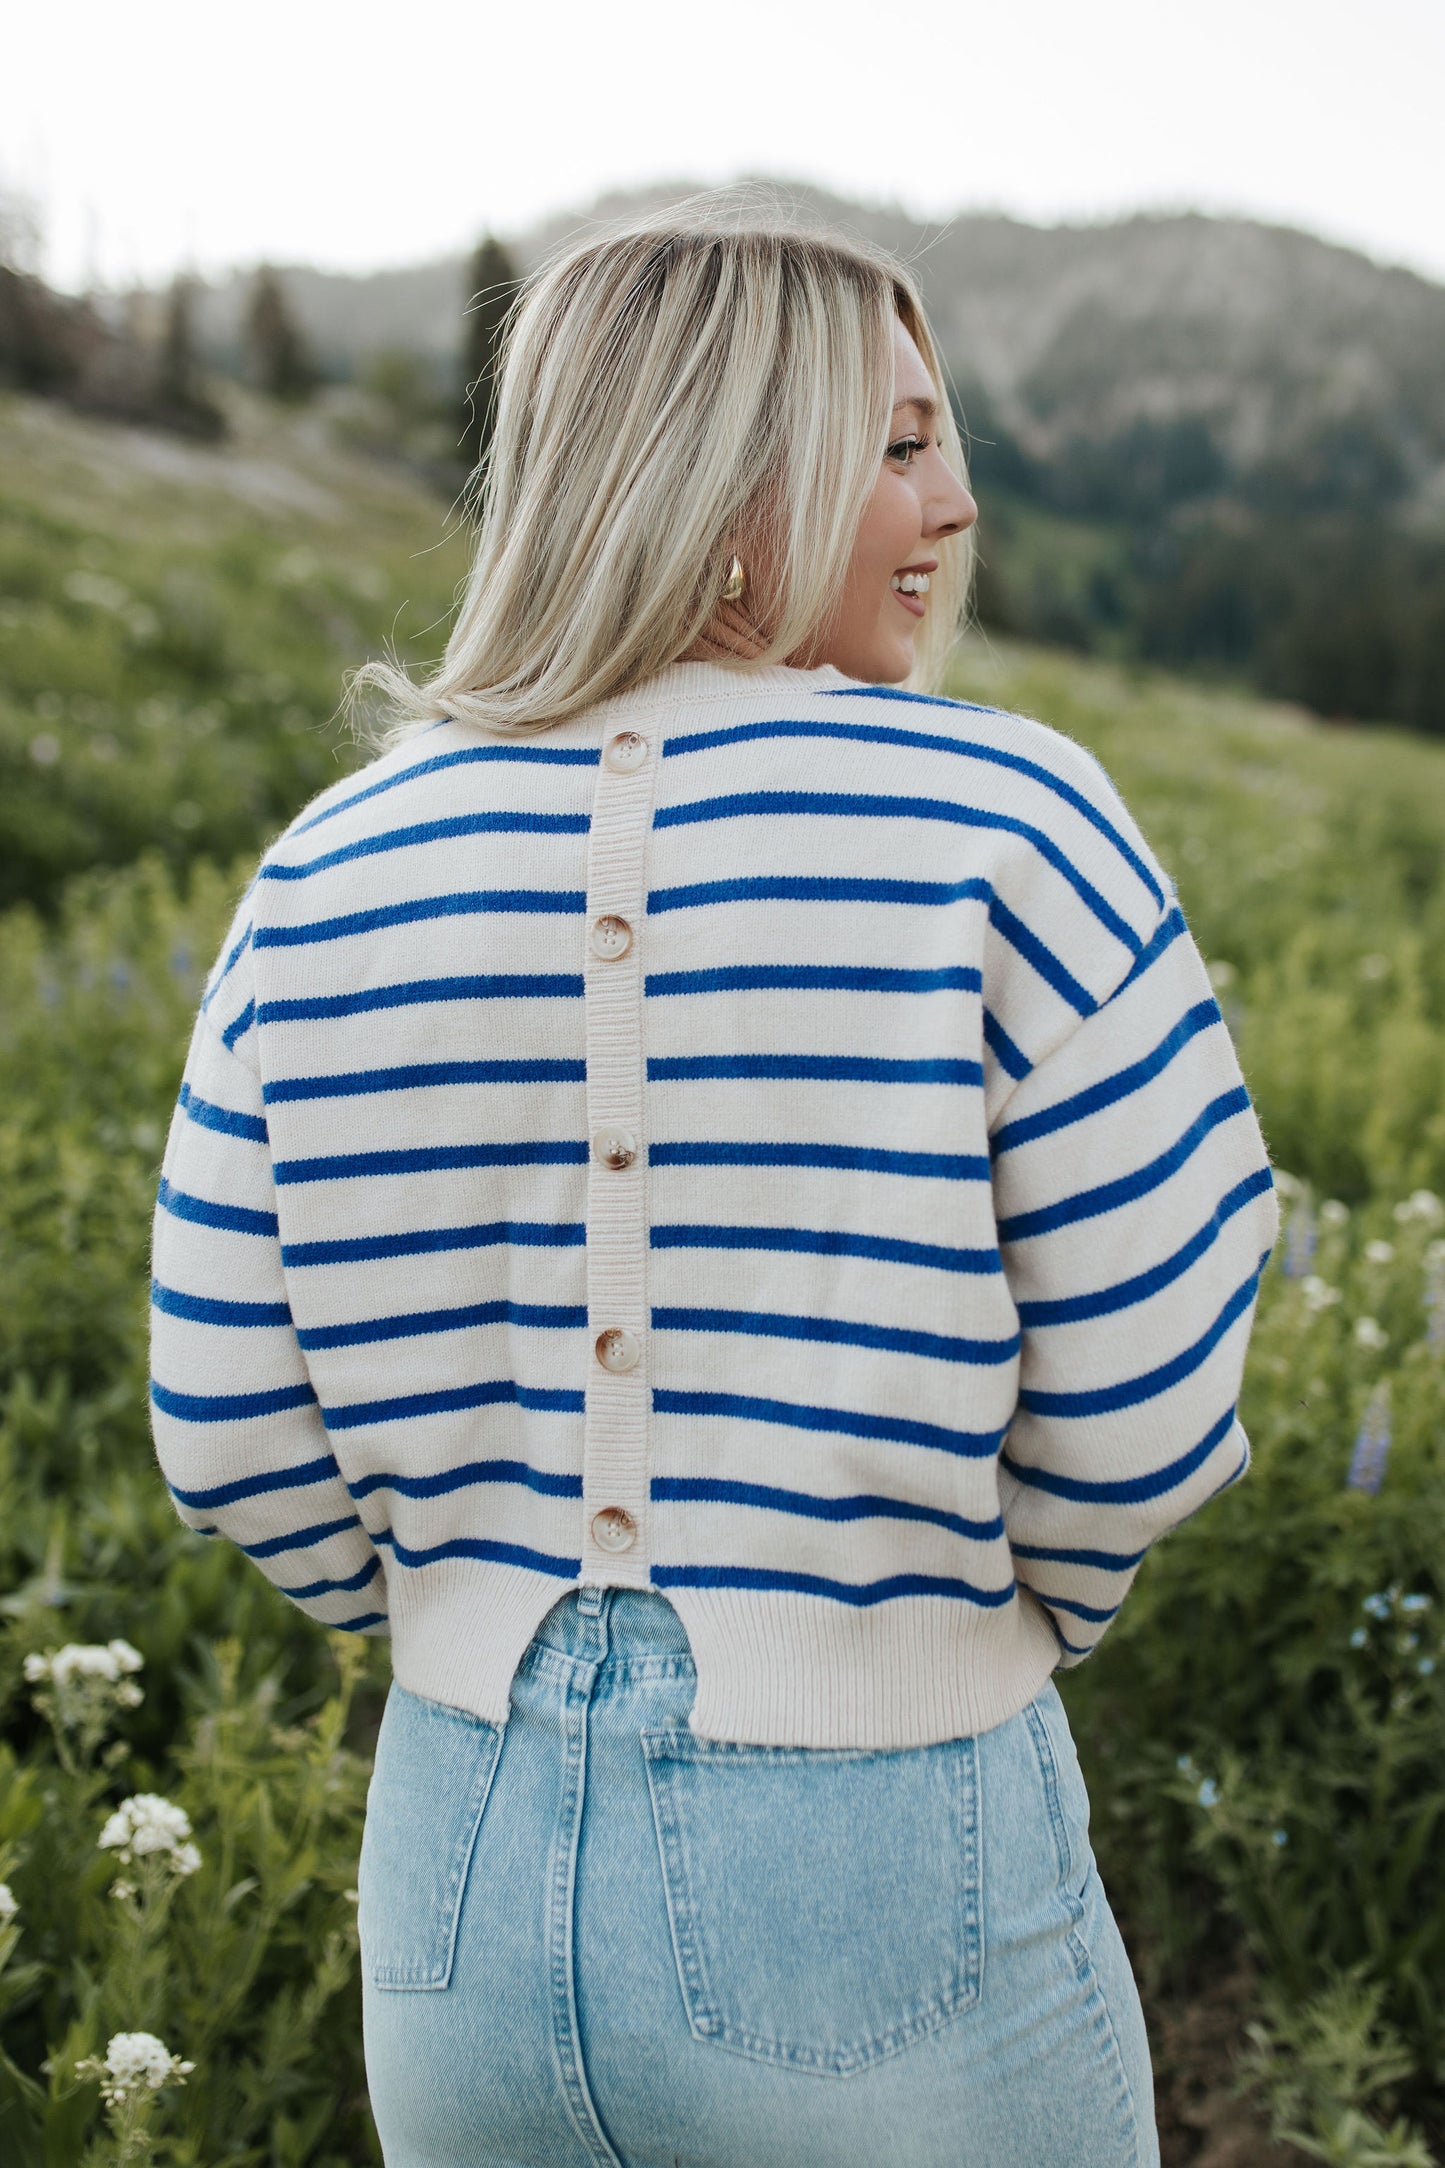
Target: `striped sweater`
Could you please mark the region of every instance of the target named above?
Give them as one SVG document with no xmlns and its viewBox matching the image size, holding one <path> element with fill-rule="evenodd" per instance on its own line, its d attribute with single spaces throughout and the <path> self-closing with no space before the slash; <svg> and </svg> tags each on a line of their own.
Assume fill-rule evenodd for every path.
<svg viewBox="0 0 1445 2168">
<path fill-rule="evenodd" d="M 152 1402 L 157 1455 L 182 1520 L 235 1542 L 285 1595 L 322 1624 L 391 1635 L 395 1675 L 412 1690 L 502 1722 L 516 1663 L 549 1606 L 579 1583 L 655 1588 L 677 1607 L 696 1656 L 695 1731 L 735 1742 L 894 1748 L 992 1728 L 1098 1643 L 1151 1542 L 1244 1472 L 1249 1449 L 1234 1413 L 1259 1276 L 1277 1227 L 1268 1160 L 1230 1040 L 1170 884 L 1093 756 L 1034 720 L 802 670 L 681 663 L 575 722 L 517 741 L 442 723 L 322 794 L 264 856 L 207 987 L 171 1128 L 154 1226 Z"/>
</svg>

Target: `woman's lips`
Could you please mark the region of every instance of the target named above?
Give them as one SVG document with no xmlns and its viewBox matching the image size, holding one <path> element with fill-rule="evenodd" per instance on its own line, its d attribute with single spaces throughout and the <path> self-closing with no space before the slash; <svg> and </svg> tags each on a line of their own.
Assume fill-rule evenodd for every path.
<svg viewBox="0 0 1445 2168">
<path fill-rule="evenodd" d="M 903 592 L 890 586 L 890 593 L 896 601 L 917 618 L 922 619 L 926 614 L 926 598 Z"/>
</svg>

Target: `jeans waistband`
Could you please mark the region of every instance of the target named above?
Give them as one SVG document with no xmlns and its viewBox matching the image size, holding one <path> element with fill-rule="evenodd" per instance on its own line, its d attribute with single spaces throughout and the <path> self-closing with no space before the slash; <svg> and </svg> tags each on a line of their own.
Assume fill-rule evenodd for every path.
<svg viewBox="0 0 1445 2168">
<path fill-rule="evenodd" d="M 652 1657 L 691 1658 L 690 1644 L 678 1614 L 666 1598 L 649 1590 L 588 1587 L 571 1591 L 554 1605 L 537 1628 L 533 1645 L 588 1662 L 606 1664 Z"/>
</svg>

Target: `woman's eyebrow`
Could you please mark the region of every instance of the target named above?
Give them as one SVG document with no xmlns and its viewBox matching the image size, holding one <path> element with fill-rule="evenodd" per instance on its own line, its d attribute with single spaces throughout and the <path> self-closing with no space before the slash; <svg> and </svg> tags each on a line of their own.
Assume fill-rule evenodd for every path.
<svg viewBox="0 0 1445 2168">
<path fill-rule="evenodd" d="M 937 402 L 933 397 L 925 395 L 917 395 L 901 399 L 895 402 L 893 410 L 896 413 L 904 408 L 910 407 L 916 410 L 922 419 L 931 420 L 937 414 Z"/>
</svg>

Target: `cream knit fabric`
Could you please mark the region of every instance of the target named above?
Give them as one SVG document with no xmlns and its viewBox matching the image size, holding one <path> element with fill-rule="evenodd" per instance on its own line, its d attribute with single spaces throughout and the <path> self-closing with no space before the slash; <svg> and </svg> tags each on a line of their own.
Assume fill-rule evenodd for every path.
<svg viewBox="0 0 1445 2168">
<path fill-rule="evenodd" d="M 1169 884 L 1095 759 L 1036 721 L 799 670 L 681 664 L 576 722 L 515 742 L 443 724 L 324 793 L 266 854 L 209 984 L 171 1131 L 155 1224 L 153 1402 L 157 1454 L 183 1520 L 236 1541 L 284 1593 L 320 1622 L 391 1634 L 396 1675 L 408 1688 L 501 1722 L 515 1665 L 546 1609 L 579 1581 L 657 1588 L 677 1606 L 698 1664 L 694 1728 L 715 1739 L 902 1747 L 994 1727 L 1098 1642 L 1149 1543 L 1244 1471 L 1249 1450 L 1234 1413 L 1259 1274 L 1277 1228 L 1267 1157 L 1222 1018 Z"/>
</svg>

